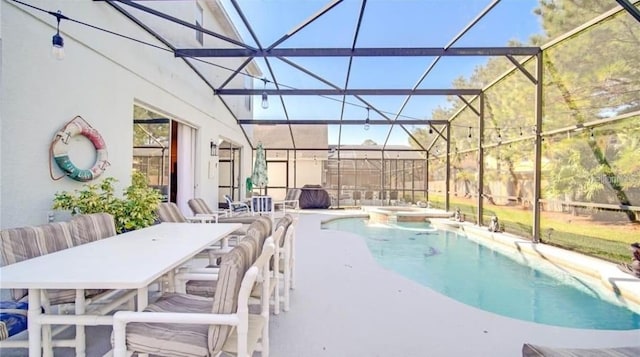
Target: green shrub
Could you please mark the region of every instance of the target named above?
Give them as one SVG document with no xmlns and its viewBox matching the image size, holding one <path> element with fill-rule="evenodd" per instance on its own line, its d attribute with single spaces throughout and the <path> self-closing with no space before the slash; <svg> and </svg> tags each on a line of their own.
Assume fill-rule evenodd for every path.
<svg viewBox="0 0 640 357">
<path fill-rule="evenodd" d="M 117 232 L 120 233 L 150 226 L 156 221 L 156 210 L 161 200 L 161 195 L 159 191 L 148 186 L 145 175 L 140 172 L 133 172 L 132 177 L 132 184 L 124 190 L 124 197 L 117 197 L 115 194 L 114 183 L 118 181 L 114 177 L 109 177 L 96 184 L 84 184 L 81 190 L 77 190 L 73 193 L 63 191 L 55 194 L 53 202 L 53 209 L 70 210 L 72 215 L 79 214 L 108 213 L 114 216 Z"/>
</svg>

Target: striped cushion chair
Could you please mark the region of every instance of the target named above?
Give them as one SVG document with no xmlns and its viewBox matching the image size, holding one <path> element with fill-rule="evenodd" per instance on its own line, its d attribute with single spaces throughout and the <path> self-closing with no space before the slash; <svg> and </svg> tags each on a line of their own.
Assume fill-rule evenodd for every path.
<svg viewBox="0 0 640 357">
<path fill-rule="evenodd" d="M 279 273 L 282 273 L 282 279 L 284 283 L 283 296 L 284 305 L 283 310 L 285 311 L 289 311 L 290 305 L 290 290 L 295 289 L 295 232 L 296 228 L 294 224 L 290 224 L 287 229 L 286 233 L 283 240 L 283 244 L 280 250 Z"/>
<path fill-rule="evenodd" d="M 31 226 L 1 230 L 0 235 L 0 266 L 4 266 L 72 247 L 73 241 L 68 222 L 55 222 L 39 226 Z M 75 303 L 75 290 L 61 289 L 48 289 L 43 303 L 46 305 L 55 305 L 71 303 Z M 27 289 L 12 289 L 12 298 L 17 301 L 27 296 Z M 92 289 L 84 291 L 87 297 L 95 296 L 104 290 Z"/>
<path fill-rule="evenodd" d="M 217 288 L 213 299 L 177 293 L 163 295 L 158 301 L 150 305 L 142 312 L 117 312 L 114 316 L 114 325 L 113 340 L 115 357 L 127 355 L 127 351 L 132 352 L 189 357 L 194 356 L 212 356 L 222 352 L 245 356 L 252 354 L 261 335 L 250 331 L 262 331 L 262 339 L 268 343 L 264 333 L 267 327 L 267 319 L 248 315 L 248 293 L 255 283 L 260 269 L 252 267 L 251 255 L 255 254 L 253 245 L 248 241 L 242 241 L 230 252 L 223 257 L 218 277 Z M 230 321 L 237 321 L 236 327 L 229 324 Z M 249 334 L 237 332 L 249 330 Z M 273 244 L 269 251 L 273 255 Z M 262 255 L 259 261 L 265 261 Z M 153 313 L 165 313 L 159 315 Z"/>
<path fill-rule="evenodd" d="M 280 227 L 284 227 L 285 233 L 288 228 L 293 222 L 294 220 L 291 214 L 286 214 L 280 219 L 279 219 L 275 226 L 275 230 L 276 230 Z M 282 240 L 281 244 L 284 244 L 284 240 Z"/>
<path fill-rule="evenodd" d="M 214 213 L 205 201 L 201 198 L 194 198 L 187 201 L 190 208 L 194 214 L 212 214 Z"/>
<path fill-rule="evenodd" d="M 0 266 L 4 266 L 58 251 L 72 247 L 72 239 L 69 230 L 69 225 L 65 222 L 57 222 L 39 226 L 31 226 L 1 230 L 0 235 Z M 75 290 L 48 290 L 49 302 L 52 305 L 67 303 L 71 303 L 75 301 Z M 13 299 L 17 301 L 27 296 L 27 289 L 12 289 L 11 293 Z"/>
<path fill-rule="evenodd" d="M 212 209 L 208 205 L 202 198 L 194 198 L 189 200 L 188 199 L 188 204 L 194 215 L 213 215 L 214 213 Z M 255 217 L 248 216 L 244 217 L 218 217 L 218 223 L 234 223 L 249 224 L 255 221 Z M 229 236 L 237 236 L 246 234 L 246 228 L 240 228 L 232 232 Z"/>
<path fill-rule="evenodd" d="M 259 218 L 253 223 L 248 227 L 250 228 L 254 228 L 254 227 L 258 229 L 262 232 L 263 236 L 263 242 L 266 237 L 270 236 L 273 230 L 273 222 L 270 218 L 265 216 L 262 216 Z"/>
<path fill-rule="evenodd" d="M 73 216 L 70 222 L 70 232 L 74 247 L 75 246 L 99 240 L 105 238 L 115 236 L 116 232 L 114 217 L 110 214 L 106 213 L 97 213 L 93 214 L 84 214 Z"/>
<path fill-rule="evenodd" d="M 522 349 L 522 357 L 541 357 L 545 356 L 552 357 L 621 357 L 635 357 L 640 356 L 640 346 L 621 347 L 613 348 L 594 348 L 590 349 L 586 348 L 555 348 L 525 343 Z"/>
<path fill-rule="evenodd" d="M 164 202 L 159 204 L 157 211 L 158 218 L 161 222 L 182 223 L 212 223 L 216 222 L 216 219 L 209 217 L 187 217 L 183 215 L 179 208 L 175 203 L 171 202 Z"/>
<path fill-rule="evenodd" d="M 162 222 L 185 223 L 189 222 L 184 215 L 183 215 L 178 207 L 175 203 L 171 202 L 164 202 L 159 204 L 157 211 L 158 218 Z"/>
<path fill-rule="evenodd" d="M 188 280 L 185 285 L 186 293 L 206 297 L 214 297 L 217 287 L 217 281 L 215 275 L 203 275 L 208 279 L 198 280 Z M 256 229 L 250 229 L 240 242 L 241 244 L 250 246 L 250 252 L 247 257 L 249 261 L 253 262 L 261 252 L 262 248 L 261 242 L 263 241 L 261 232 Z M 225 255 L 220 258 L 222 265 L 222 260 L 224 259 Z M 201 273 L 199 277 L 204 277 Z"/>
</svg>

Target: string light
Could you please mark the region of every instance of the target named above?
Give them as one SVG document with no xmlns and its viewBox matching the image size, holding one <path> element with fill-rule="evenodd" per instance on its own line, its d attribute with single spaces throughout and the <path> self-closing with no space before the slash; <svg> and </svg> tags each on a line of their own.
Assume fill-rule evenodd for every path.
<svg viewBox="0 0 640 357">
<path fill-rule="evenodd" d="M 51 52 L 55 59 L 61 60 L 64 59 L 65 54 L 64 49 L 64 40 L 60 33 L 59 26 L 60 28 L 60 23 L 61 19 L 66 19 L 66 18 L 59 9 L 56 13 L 51 13 L 56 17 L 57 21 L 56 34 L 52 38 L 52 50 Z"/>
<path fill-rule="evenodd" d="M 364 129 L 365 130 L 369 130 L 370 126 L 370 121 L 369 114 L 370 108 L 368 107 L 366 108 L 367 112 L 367 116 L 365 120 Z"/>
<path fill-rule="evenodd" d="M 468 131 L 468 138 L 472 138 L 472 134 L 471 133 L 472 128 L 473 127 L 469 126 Z"/>
</svg>

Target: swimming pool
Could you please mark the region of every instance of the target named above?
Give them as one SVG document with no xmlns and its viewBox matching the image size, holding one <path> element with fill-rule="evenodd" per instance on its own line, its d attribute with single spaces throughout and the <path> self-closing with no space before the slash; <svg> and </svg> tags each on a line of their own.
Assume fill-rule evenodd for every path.
<svg viewBox="0 0 640 357">
<path fill-rule="evenodd" d="M 466 304 L 509 317 L 545 324 L 576 328 L 612 330 L 631 330 L 640 328 L 640 315 L 618 303 L 614 294 L 583 278 L 571 275 L 547 262 L 529 259 L 525 262 L 520 255 L 508 256 L 477 243 L 456 232 L 437 230 L 425 223 L 371 224 L 364 218 L 348 218 L 335 220 L 323 224 L 323 228 L 351 232 L 363 236 L 374 258 L 384 267 Z"/>
</svg>

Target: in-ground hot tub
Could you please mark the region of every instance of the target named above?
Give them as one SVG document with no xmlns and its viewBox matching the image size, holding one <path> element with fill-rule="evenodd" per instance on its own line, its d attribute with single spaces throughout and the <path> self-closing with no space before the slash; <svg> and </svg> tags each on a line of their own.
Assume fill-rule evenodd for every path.
<svg viewBox="0 0 640 357">
<path fill-rule="evenodd" d="M 414 207 L 368 207 L 363 208 L 369 215 L 369 220 L 372 222 L 382 223 L 395 222 L 423 222 L 429 218 L 447 218 L 452 217 L 453 213 L 435 209 Z"/>
</svg>

